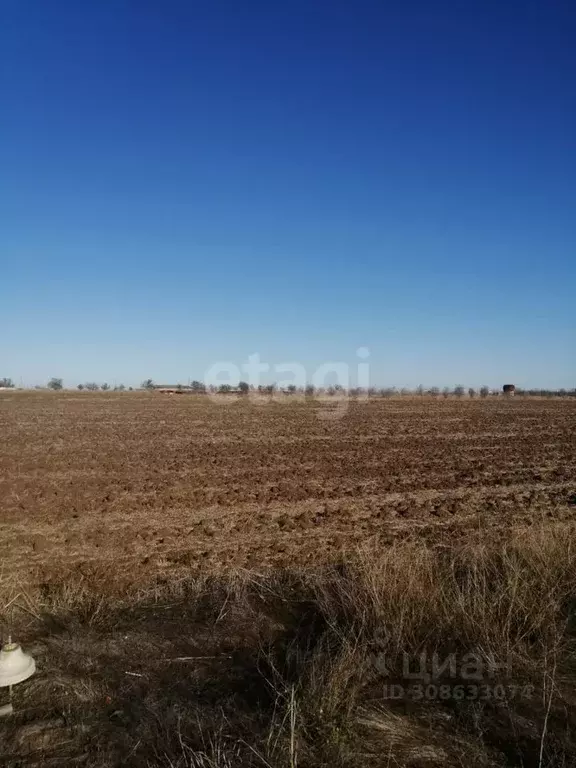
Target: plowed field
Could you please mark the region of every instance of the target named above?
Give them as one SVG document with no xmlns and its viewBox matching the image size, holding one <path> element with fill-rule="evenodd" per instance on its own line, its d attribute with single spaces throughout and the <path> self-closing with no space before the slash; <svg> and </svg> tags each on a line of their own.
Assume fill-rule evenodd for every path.
<svg viewBox="0 0 576 768">
<path fill-rule="evenodd" d="M 573 400 L 505 399 L 478 400 L 376 399 L 366 403 L 351 403 L 343 419 L 327 420 L 317 416 L 327 408 L 314 401 L 256 404 L 245 400 L 218 405 L 201 396 L 172 397 L 155 394 L 56 394 L 0 393 L 0 560 L 4 569 L 22 578 L 103 564 L 131 574 L 229 567 L 258 567 L 334 560 L 340 552 L 368 541 L 388 544 L 396 538 L 416 535 L 436 538 L 441 542 L 487 530 L 576 517 L 576 404 Z"/>
</svg>

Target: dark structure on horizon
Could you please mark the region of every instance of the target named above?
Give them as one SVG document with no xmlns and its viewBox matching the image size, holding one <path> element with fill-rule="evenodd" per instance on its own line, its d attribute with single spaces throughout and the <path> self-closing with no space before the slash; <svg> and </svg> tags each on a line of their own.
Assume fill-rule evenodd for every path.
<svg viewBox="0 0 576 768">
<path fill-rule="evenodd" d="M 193 392 L 192 386 L 186 385 L 180 385 L 182 384 L 175 385 L 164 384 L 160 385 L 153 385 L 152 390 L 159 393 L 164 394 L 184 394 Z"/>
</svg>

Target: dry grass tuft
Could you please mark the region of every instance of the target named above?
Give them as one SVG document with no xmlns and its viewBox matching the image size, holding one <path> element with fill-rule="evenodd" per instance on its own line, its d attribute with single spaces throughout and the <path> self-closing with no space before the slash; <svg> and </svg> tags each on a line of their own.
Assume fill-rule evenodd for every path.
<svg viewBox="0 0 576 768">
<path fill-rule="evenodd" d="M 221 578 L 157 580 L 143 586 L 97 568 L 76 578 L 43 582 L 33 592 L 2 581 L 1 619 L 37 657 L 39 674 L 16 690 L 16 716 L 0 723 L 3 766 L 58 764 L 94 766 L 164 766 L 168 768 L 229 768 L 239 766 L 361 768 L 365 766 L 567 766 L 576 763 L 575 725 L 576 678 L 575 657 L 576 559 L 570 525 L 526 529 L 502 541 L 438 547 L 408 542 L 377 551 L 365 549 L 335 567 L 312 570 L 272 570 L 263 574 L 242 570 Z M 459 696 L 467 686 L 486 686 L 491 695 Z M 401 696 L 390 696 L 392 685 L 405 686 Z M 474 679 L 462 659 L 473 660 Z M 417 696 L 411 687 L 420 685 L 425 695 Z"/>
</svg>

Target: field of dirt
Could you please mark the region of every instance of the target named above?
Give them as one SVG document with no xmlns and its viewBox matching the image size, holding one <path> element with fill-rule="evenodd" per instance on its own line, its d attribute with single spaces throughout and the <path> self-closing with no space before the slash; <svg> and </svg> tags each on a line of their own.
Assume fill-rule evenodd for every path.
<svg viewBox="0 0 576 768">
<path fill-rule="evenodd" d="M 480 531 L 576 517 L 576 400 L 509 399 L 471 400 L 417 398 L 377 399 L 352 404 L 341 419 L 318 418 L 327 408 L 315 401 L 256 404 L 243 400 L 218 405 L 203 396 L 172 397 L 146 393 L 94 394 L 0 393 L 0 561 L 4 570 L 22 581 L 54 573 L 109 564 L 111 570 L 137 576 L 151 573 L 323 562 L 366 542 L 388 544 L 396 538 L 416 535 L 434 537 L 442 543 Z"/>
</svg>

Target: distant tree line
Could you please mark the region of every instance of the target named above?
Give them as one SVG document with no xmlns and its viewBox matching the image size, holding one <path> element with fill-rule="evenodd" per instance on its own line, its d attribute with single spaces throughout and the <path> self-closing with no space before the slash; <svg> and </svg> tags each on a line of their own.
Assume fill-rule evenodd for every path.
<svg viewBox="0 0 576 768">
<path fill-rule="evenodd" d="M 255 387 L 244 381 L 239 381 L 235 387 L 229 384 L 209 385 L 194 379 L 188 386 L 176 385 L 177 388 L 195 393 L 247 394 L 251 392 L 266 395 L 271 395 L 277 392 L 288 395 L 324 395 L 333 396 L 345 394 L 354 397 L 366 396 L 377 397 L 420 396 L 450 398 L 476 397 L 485 398 L 502 395 L 502 389 L 492 389 L 486 385 L 477 388 L 458 385 L 452 387 L 425 387 L 421 385 L 413 389 L 405 387 L 401 388 L 394 387 L 346 388 L 339 384 L 325 387 L 316 387 L 311 384 L 299 387 L 293 384 L 281 388 L 275 383 L 261 385 Z M 534 397 L 576 397 L 576 388 L 568 390 L 564 388 L 556 389 L 532 388 L 526 389 L 515 387 L 515 397 L 529 396 Z M 133 391 L 133 387 L 125 387 L 124 383 L 112 387 L 107 383 L 86 382 L 77 385 L 78 391 L 113 391 L 118 392 Z M 61 391 L 64 387 L 62 378 L 53 377 L 46 383 L 46 388 L 53 391 Z M 0 378 L 0 388 L 13 389 L 15 385 L 11 377 Z M 145 379 L 141 385 L 141 389 L 153 391 L 157 387 L 152 379 Z M 37 385 L 34 389 L 44 389 Z"/>
<path fill-rule="evenodd" d="M 270 395 L 275 393 L 309 395 L 324 394 L 332 396 L 346 394 L 352 396 L 389 397 L 403 396 L 454 397 L 485 398 L 502 395 L 502 389 L 492 389 L 486 385 L 477 388 L 460 385 L 442 388 L 436 387 L 425 388 L 422 384 L 414 389 L 405 387 L 401 388 L 394 387 L 346 388 L 339 384 L 325 387 L 317 387 L 311 384 L 301 387 L 291 384 L 284 388 L 280 388 L 276 383 L 254 386 L 240 380 L 236 386 L 230 384 L 210 385 L 195 380 L 186 386 L 176 384 L 176 388 L 184 389 L 197 393 L 246 394 L 251 392 L 266 395 Z M 564 397 L 576 397 L 576 388 L 571 390 L 561 389 L 556 390 L 546 389 L 529 389 L 515 388 L 515 396 Z M 147 379 L 142 382 L 142 389 L 155 390 L 155 385 L 152 379 Z"/>
<path fill-rule="evenodd" d="M 105 382 L 103 384 L 99 384 L 95 382 L 88 382 L 84 384 L 80 383 L 76 388 L 81 391 L 83 390 L 90 391 L 110 391 L 120 392 L 128 390 L 129 391 L 133 391 L 133 387 L 126 388 L 124 384 L 115 385 L 112 389 L 109 384 Z"/>
</svg>

